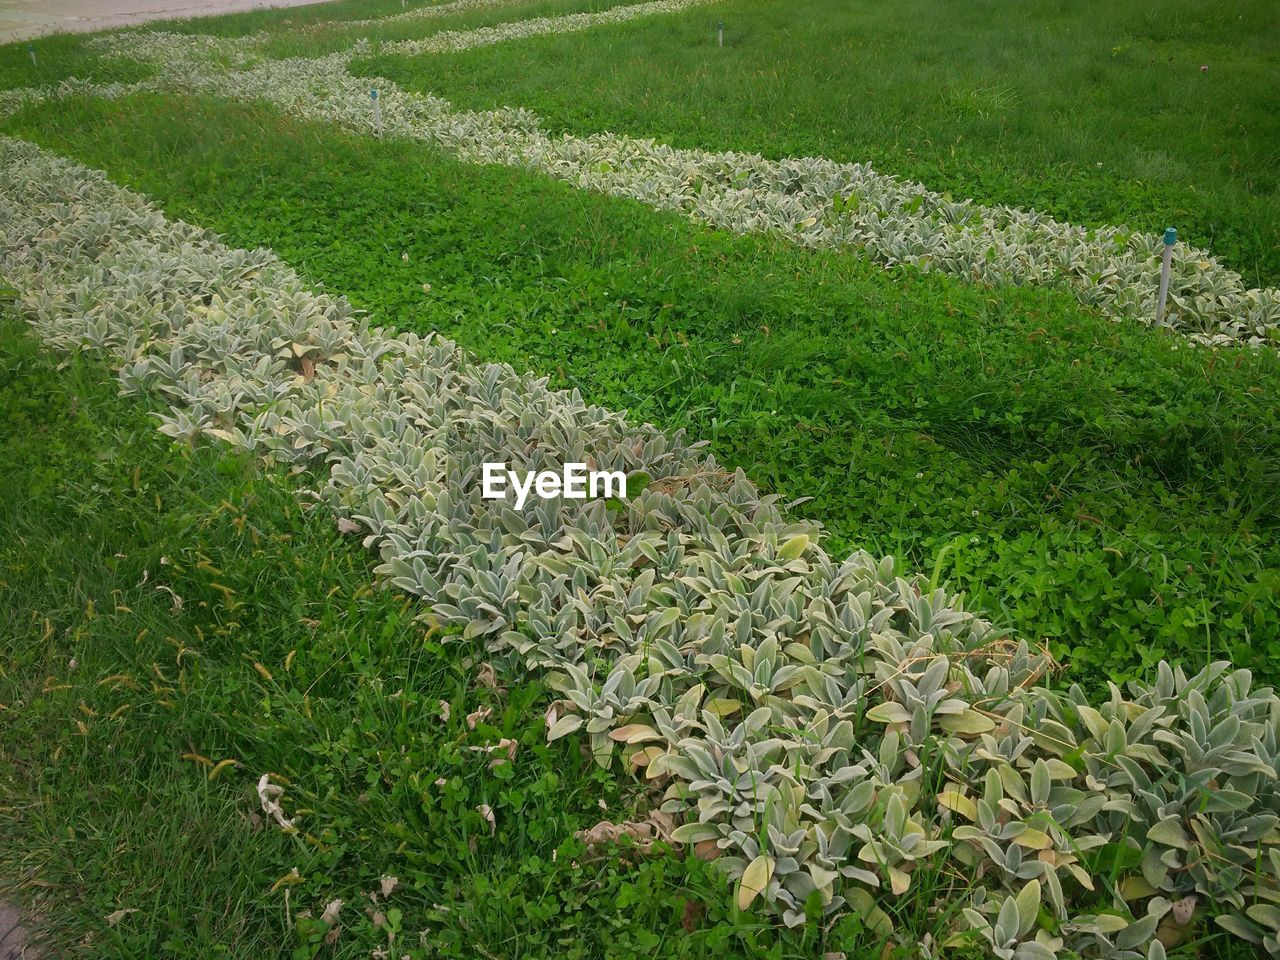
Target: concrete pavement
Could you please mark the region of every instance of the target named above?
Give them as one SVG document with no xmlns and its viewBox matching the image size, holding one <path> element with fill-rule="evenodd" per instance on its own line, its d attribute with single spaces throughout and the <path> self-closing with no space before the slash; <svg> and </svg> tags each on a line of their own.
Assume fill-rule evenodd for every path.
<svg viewBox="0 0 1280 960">
<path fill-rule="evenodd" d="M 288 7 L 314 3 L 319 0 L 194 0 L 0 0 L 0 44 L 56 32 L 82 32 L 121 26 L 158 19 L 185 18 L 251 10 L 268 7 Z"/>
</svg>

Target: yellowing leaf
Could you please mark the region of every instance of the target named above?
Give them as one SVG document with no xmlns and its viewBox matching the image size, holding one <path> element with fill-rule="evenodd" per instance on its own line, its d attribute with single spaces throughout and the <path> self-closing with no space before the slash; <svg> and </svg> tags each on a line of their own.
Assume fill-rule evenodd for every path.
<svg viewBox="0 0 1280 960">
<path fill-rule="evenodd" d="M 661 735 L 651 727 L 641 724 L 628 724 L 610 731 L 609 736 L 613 741 L 631 744 L 651 740 L 661 739 Z"/>
<path fill-rule="evenodd" d="M 940 716 L 938 720 L 939 726 L 946 732 L 956 734 L 972 736 L 988 732 L 996 728 L 993 720 L 985 715 L 973 709 L 966 709 L 960 713 Z"/>
<path fill-rule="evenodd" d="M 779 559 L 788 561 L 798 559 L 808 547 L 810 543 L 810 539 L 808 535 L 802 534 L 793 537 L 788 540 L 779 548 L 778 555 Z"/>
<path fill-rule="evenodd" d="M 720 698 L 716 698 L 708 701 L 704 709 L 709 712 L 718 717 L 723 717 L 728 716 L 741 710 L 741 703 L 737 700 Z"/>
<path fill-rule="evenodd" d="M 940 806 L 960 814 L 970 820 L 975 820 L 977 815 L 976 801 L 965 795 L 960 788 L 952 786 L 946 788 L 939 794 L 937 799 Z"/>
<path fill-rule="evenodd" d="M 903 871 L 894 867 L 888 868 L 891 890 L 894 895 L 900 896 L 906 893 L 909 888 L 910 882 L 910 875 Z"/>
<path fill-rule="evenodd" d="M 871 708 L 866 714 L 867 719 L 882 723 L 901 723 L 910 721 L 911 715 L 902 704 L 895 701 L 887 701 Z"/>
<path fill-rule="evenodd" d="M 664 749 L 657 746 L 649 746 L 635 752 L 630 758 L 631 767 L 638 768 L 648 766 L 651 762 L 664 755 Z"/>
<path fill-rule="evenodd" d="M 739 910 L 745 909 L 759 895 L 765 890 L 772 875 L 774 865 L 772 861 L 764 855 L 759 855 L 749 864 L 744 872 L 740 882 L 737 900 Z"/>
<path fill-rule="evenodd" d="M 1021 846 L 1037 850 L 1046 849 L 1052 846 L 1052 840 L 1048 835 L 1041 831 L 1028 828 L 1014 838 L 1014 842 Z"/>
</svg>

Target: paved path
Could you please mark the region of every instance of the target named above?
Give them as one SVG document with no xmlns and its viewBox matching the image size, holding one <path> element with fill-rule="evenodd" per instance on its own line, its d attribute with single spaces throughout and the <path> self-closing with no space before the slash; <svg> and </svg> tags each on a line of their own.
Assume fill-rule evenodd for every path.
<svg viewBox="0 0 1280 960">
<path fill-rule="evenodd" d="M 28 933 L 20 924 L 20 915 L 16 909 L 0 901 L 0 960 L 35 960 L 36 950 L 28 944 Z"/>
<path fill-rule="evenodd" d="M 97 30 L 158 19 L 183 18 L 250 10 L 266 7 L 286 7 L 314 3 L 318 0 L 0 0 L 0 43 L 6 43 L 54 32 Z"/>
</svg>

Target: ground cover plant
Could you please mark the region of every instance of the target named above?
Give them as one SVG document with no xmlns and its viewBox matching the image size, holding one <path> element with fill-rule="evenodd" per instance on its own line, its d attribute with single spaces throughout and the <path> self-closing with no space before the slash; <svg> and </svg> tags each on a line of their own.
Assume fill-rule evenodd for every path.
<svg viewBox="0 0 1280 960">
<path fill-rule="evenodd" d="M 290 870 L 201 925 L 228 952 L 281 942 L 280 920 L 257 916 L 277 893 L 295 955 L 390 955 L 415 948 L 496 955 L 795 955 L 959 952 L 1002 957 L 1139 956 L 1276 947 L 1279 859 L 1276 695 L 1215 657 L 1238 630 L 1233 659 L 1270 672 L 1255 650 L 1274 630 L 1273 349 L 1241 350 L 1234 329 L 1213 349 L 1099 315 L 1059 290 L 977 286 L 904 267 L 882 272 L 845 251 L 804 249 L 802 209 L 771 193 L 757 210 L 784 227 L 743 234 L 740 211 L 713 233 L 656 208 L 641 176 L 612 169 L 612 136 L 553 144 L 519 111 L 470 117 L 390 88 L 390 131 L 445 144 L 469 166 L 422 144 L 335 133 L 330 118 L 369 133 L 368 102 L 344 73 L 347 54 L 214 77 L 176 34 L 154 33 L 154 46 L 123 42 L 159 68 L 150 98 L 96 84 L 35 95 L 9 128 L 100 164 L 202 224 L 221 219 L 252 245 L 264 237 L 307 271 L 300 278 L 268 253 L 230 250 L 209 233 L 171 221 L 94 173 L 4 139 L 2 274 L 18 288 L 16 309 L 63 355 L 103 357 L 182 446 L 163 459 L 206 460 L 236 488 L 281 494 L 267 520 L 320 530 L 311 570 L 349 569 L 332 523 L 382 554 L 373 576 L 428 603 L 395 608 L 431 657 L 392 694 L 316 706 L 333 661 L 304 690 L 300 714 L 286 735 L 406 740 L 415 720 L 458 725 L 438 676 L 507 710 L 501 727 L 469 713 L 462 742 L 400 746 L 400 767 L 376 744 L 367 783 L 394 796 L 370 822 L 333 775 L 334 753 L 296 775 L 262 771 L 274 751 L 241 730 L 242 713 L 195 706 L 192 727 L 238 730 L 244 755 L 221 762 L 186 745 L 209 785 L 234 775 L 267 840 L 334 855 L 306 878 Z M 895 491 L 904 453 L 1002 517 L 992 549 L 1027 523 L 1020 556 L 1050 572 L 1043 602 L 1010 614 L 1013 589 L 986 566 L 971 572 L 1003 614 L 994 626 L 953 594 L 945 558 L 982 538 L 954 528 L 921 554 L 923 576 L 863 552 L 865 530 L 818 531 L 822 502 L 779 507 L 797 468 L 820 478 L 838 512 L 868 450 L 884 485 L 858 506 L 888 537 L 911 538 Z M 537 464 L 573 457 L 626 470 L 637 484 L 632 503 L 499 507 L 466 494 L 480 458 L 498 455 Z M 1129 616 L 1134 645 L 1159 666 L 1122 690 L 1101 682 L 1137 668 L 1082 625 L 1067 683 L 1019 618 L 1049 615 L 1077 593 L 1092 602 L 1071 615 Z M 508 826 L 487 799 L 531 752 L 526 772 L 579 776 L 567 817 L 543 815 L 561 784 L 543 778 L 526 803 L 528 833 L 555 853 L 478 861 L 479 840 L 506 841 Z M 423 762 L 461 754 L 478 776 L 455 808 L 467 846 L 441 851 L 412 830 L 448 776 L 423 787 Z M 1069 509 L 1077 529 L 1139 537 L 1150 553 L 1113 541 L 1072 569 L 1035 553 L 1035 522 L 1064 525 Z M 74 859 L 77 807 L 53 795 L 10 805 L 43 816 L 22 862 L 45 862 L 67 826 L 60 862 Z M 193 632 L 251 643 L 269 619 L 239 629 L 242 586 L 197 561 L 226 608 Z M 413 880 L 420 900 L 390 907 L 399 886 L 365 859 L 394 839 L 392 856 L 427 865 Z M 305 118 L 174 94 L 188 84 L 226 97 L 262 96 Z M 1185 672 L 1149 649 L 1149 622 L 1167 615 Z M 253 690 L 249 718 L 263 728 L 298 700 Z M 317 285 L 354 296 L 401 335 L 371 329 Z M 267 881 L 272 850 L 248 843 L 232 871 Z M 688 442 L 703 435 L 716 455 L 753 457 L 761 488 Z M 568 840 L 595 791 L 615 822 Z M 142 618 L 196 613 L 168 582 Z M 1111 589 L 1126 548 L 1141 576 L 1091 598 L 1085 578 Z M 553 151 L 526 172 L 474 166 L 488 155 L 508 165 L 547 146 Z M 657 411 L 657 430 L 614 412 L 628 396 Z M 202 439 L 295 466 L 293 481 Z M 378 735 L 383 696 L 416 715 Z M 656 150 L 655 160 L 703 174 L 704 156 Z M 142 911 L 140 949 L 155 951 L 160 911 Z M 752 175 L 802 177 L 822 171 L 759 161 Z M 430 332 L 454 327 L 481 354 L 475 359 Z M 109 673 L 100 696 L 133 691 L 130 673 Z M 237 650 L 270 689 L 281 669 Z M 805 436 L 821 435 L 831 461 L 813 467 Z M 163 729 L 155 769 L 173 766 L 171 730 Z M 232 525 L 258 547 L 260 530 L 244 511 Z M 294 917 L 294 880 L 307 882 L 312 902 Z M 134 921 L 119 900 L 97 929 Z M 12 350 L 40 374 L 49 363 L 17 342 Z M 1168 567 L 1188 561 L 1165 611 Z M 1192 548 L 1178 542 L 1176 522 L 1198 525 Z M 209 480 L 198 469 L 181 478 L 199 496 Z M 51 594 L 52 586 L 23 597 L 28 614 Z M 529 34 L 516 23 L 475 42 Z M 558 882 L 559 901 L 522 895 Z M 1216 594 L 1195 579 L 1206 567 L 1219 577 Z M 299 661 L 296 645 L 278 662 L 287 676 Z M 288 562 L 288 539 L 262 569 Z M 460 893 L 468 910 L 433 899 Z M 626 915 L 638 896 L 650 915 Z"/>
<path fill-rule="evenodd" d="M 609 769 L 616 751 L 663 794 L 648 829 L 715 862 L 736 881 L 739 910 L 760 898 L 792 928 L 824 915 L 888 937 L 896 929 L 867 888 L 924 894 L 948 947 L 986 940 L 998 957 L 1137 952 L 1155 960 L 1207 918 L 1241 939 L 1266 942 L 1275 918 L 1256 898 L 1280 898 L 1274 757 L 1280 737 L 1280 697 L 1220 662 L 1191 677 L 1162 663 L 1155 684 L 1132 683 L 1099 713 L 1076 685 L 1061 694 L 1041 683 L 1052 661 L 965 610 L 960 599 L 861 551 L 836 565 L 811 526 L 790 519 L 740 475 L 727 474 L 679 434 L 663 435 L 501 365 L 478 363 L 446 340 L 383 333 L 358 320 L 344 301 L 310 293 L 271 253 L 229 250 L 211 233 L 168 219 L 103 176 L 16 141 L 0 141 L 6 162 L 4 269 L 40 336 L 66 352 L 89 351 L 117 363 L 124 392 L 168 397 L 159 431 L 181 440 L 207 436 L 297 467 L 322 458 L 332 466 L 316 496 L 383 555 L 377 573 L 431 604 L 427 621 L 482 639 L 501 676 L 544 672 L 559 695 L 546 714 L 549 741 L 584 731 L 592 760 Z M 481 498 L 467 481 L 486 459 L 515 457 L 533 466 L 577 457 L 647 481 L 630 503 L 547 501 L 524 512 Z M 268 771 L 256 785 L 263 813 L 286 833 L 299 831 Z M 1102 912 L 1090 850 L 1125 852 L 1113 867 Z M 519 744 L 507 739 L 475 748 L 492 768 L 511 762 Z M 340 899 L 326 907 L 321 928 L 333 933 Z M 906 942 L 933 942 L 917 926 Z M 497 834 L 491 807 L 477 808 Z M 966 784 L 985 783 L 976 803 Z"/>
<path fill-rule="evenodd" d="M 306 275 L 402 330 L 445 332 L 483 356 L 542 373 L 604 405 L 710 440 L 716 456 L 787 499 L 813 497 L 798 511 L 825 524 L 839 551 L 864 546 L 931 570 L 1023 635 L 1046 640 L 1082 683 L 1136 676 L 1164 657 L 1200 665 L 1216 657 L 1245 658 L 1267 677 L 1280 663 L 1274 607 L 1277 454 L 1272 430 L 1280 365 L 1273 353 L 1253 351 L 1222 358 L 1091 315 L 1061 295 L 1018 289 L 987 291 L 937 277 L 886 274 L 847 256 L 797 249 L 786 242 L 706 233 L 673 218 L 508 171 L 463 166 L 423 146 L 343 136 L 262 110 L 202 101 L 174 103 L 153 99 L 124 105 L 101 103 L 20 118 L 10 129 L 99 167 L 164 202 L 171 214 L 216 228 L 238 244 L 275 248 Z M 502 223 L 494 223 L 494 196 L 502 196 Z"/>
<path fill-rule="evenodd" d="M 294 481 L 216 447 L 177 448 L 157 432 L 146 407 L 123 399 L 106 368 L 44 354 L 16 316 L 0 317 L 0 514 L 8 534 L 0 557 L 0 711 L 5 731 L 0 743 L 0 895 L 33 897 L 50 951 L 125 957 L 363 957 L 395 940 L 397 957 L 699 957 L 710 949 L 731 957 L 765 956 L 756 921 L 736 920 L 720 881 L 701 861 L 589 853 L 573 833 L 634 812 L 633 798 L 564 743 L 546 746 L 538 682 L 485 687 L 480 649 L 431 635 L 402 596 L 373 588 L 373 556 L 338 531 L 329 513 L 299 509 Z M 264 816 L 254 784 L 267 771 L 287 789 L 284 802 L 308 824 L 299 835 L 281 835 Z M 803 957 L 823 948 L 819 931 L 806 931 L 769 956 Z M 491 769 L 482 747 L 503 740 L 518 744 L 512 762 Z M 320 916 L 333 899 L 344 899 L 335 943 Z M 502 832 L 495 835 L 478 807 L 487 804 Z M 393 893 L 382 896 L 383 877 L 398 879 Z"/>
<path fill-rule="evenodd" d="M 1176 2 L 1156 7 L 1095 1 L 1047 10 L 1030 3 L 977 3 L 958 8 L 926 0 L 889 5 L 810 0 L 784 4 L 735 0 L 672 17 L 437 57 L 374 57 L 352 69 L 444 97 L 473 110 L 515 105 L 535 111 L 552 131 L 625 133 L 683 146 L 864 162 L 957 196 L 1042 210 L 1062 220 L 1091 225 L 1125 223 L 1153 233 L 1177 225 L 1184 238 L 1212 251 L 1258 286 L 1280 281 L 1279 170 L 1280 20 L 1273 4 Z M 716 48 L 716 22 L 726 23 L 726 48 Z"/>
</svg>

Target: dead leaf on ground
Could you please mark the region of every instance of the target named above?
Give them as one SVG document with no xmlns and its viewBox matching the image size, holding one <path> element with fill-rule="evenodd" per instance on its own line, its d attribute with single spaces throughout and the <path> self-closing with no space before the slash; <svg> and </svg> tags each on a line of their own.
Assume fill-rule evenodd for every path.
<svg viewBox="0 0 1280 960">
<path fill-rule="evenodd" d="M 723 853 L 723 852 L 716 839 L 706 839 L 696 843 L 694 847 L 694 854 L 699 859 L 708 862 L 718 859 Z"/>
<path fill-rule="evenodd" d="M 501 692 L 498 682 L 496 672 L 494 668 L 491 664 L 486 662 L 481 665 L 477 673 L 477 681 L 479 685 L 486 687 L 496 693 Z"/>
<path fill-rule="evenodd" d="M 343 899 L 335 899 L 326 905 L 324 912 L 322 913 L 321 920 L 328 925 L 333 926 L 337 921 L 339 913 L 344 903 Z"/>
<path fill-rule="evenodd" d="M 684 903 L 681 925 L 686 932 L 693 932 L 697 930 L 701 920 L 705 913 L 705 908 L 700 904 L 692 900 L 686 900 Z"/>
<path fill-rule="evenodd" d="M 673 819 L 668 814 L 655 810 L 650 812 L 644 820 L 615 823 L 608 821 L 601 821 L 589 829 L 575 832 L 575 837 L 585 843 L 590 850 L 619 840 L 625 836 L 631 838 L 641 852 L 647 853 L 651 851 L 656 840 L 669 841 L 674 825 Z"/>
</svg>

